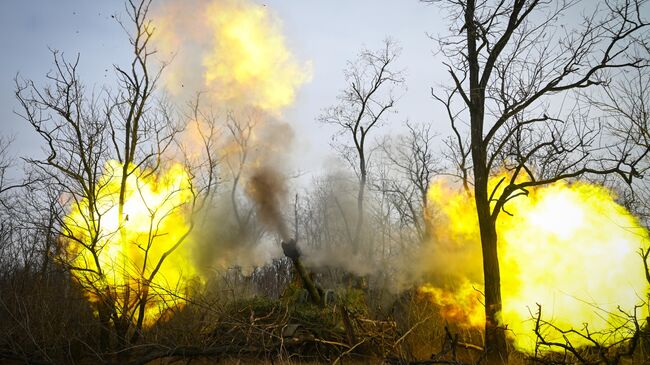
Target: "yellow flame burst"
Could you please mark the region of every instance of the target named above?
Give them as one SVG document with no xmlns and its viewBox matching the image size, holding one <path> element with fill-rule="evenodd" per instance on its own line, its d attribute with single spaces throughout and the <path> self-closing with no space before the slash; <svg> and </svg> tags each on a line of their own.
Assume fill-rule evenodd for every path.
<svg viewBox="0 0 650 365">
<path fill-rule="evenodd" d="M 453 323 L 460 323 L 467 326 L 476 327 L 484 326 L 485 318 L 482 305 L 482 293 L 468 280 L 462 280 L 462 283 L 454 290 L 439 288 L 430 284 L 425 284 L 418 289 L 419 293 L 426 296 L 440 307 L 441 315 L 447 320 Z"/>
<path fill-rule="evenodd" d="M 115 300 L 114 307 L 132 309 L 145 290 L 146 283 L 150 283 L 148 290 L 149 299 L 146 309 L 144 323 L 149 326 L 162 315 L 165 310 L 179 304 L 196 272 L 191 262 L 187 251 L 175 249 L 184 239 L 190 229 L 189 204 L 192 200 L 189 175 L 180 164 L 175 164 L 158 175 L 135 168 L 126 181 L 124 220 L 119 219 L 119 200 L 122 172 L 122 164 L 116 161 L 109 161 L 105 167 L 105 173 L 97 185 L 98 191 L 95 202 L 86 197 L 74 203 L 64 221 L 66 241 L 65 254 L 70 264 L 75 268 L 72 272 L 82 285 L 91 301 L 104 300 L 109 297 Z M 160 263 L 159 272 L 153 272 Z"/>
<path fill-rule="evenodd" d="M 292 104 L 295 98 L 297 88 L 310 78 L 309 65 L 299 63 L 287 47 L 279 19 L 270 12 L 267 7 L 245 0 L 213 0 L 178 4 L 170 3 L 161 8 L 154 20 L 156 31 L 154 39 L 157 48 L 165 55 L 174 54 L 174 59 L 165 75 L 168 89 L 178 94 L 180 87 L 207 92 L 215 104 L 223 105 L 231 109 L 243 108 L 257 108 L 276 115 L 284 108 Z M 199 74 L 200 78 L 192 79 L 192 74 Z"/>
<path fill-rule="evenodd" d="M 558 183 L 530 190 L 530 196 L 517 198 L 508 203 L 507 209 L 513 216 L 501 214 L 497 222 L 503 306 L 501 317 L 517 349 L 530 352 L 535 349 L 534 319 L 539 303 L 542 308 L 542 318 L 563 329 L 583 330 L 585 325 L 597 340 L 612 344 L 620 338 L 607 332 L 625 321 L 618 308 L 630 312 L 645 299 L 648 287 L 639 250 L 648 246 L 648 233 L 629 212 L 615 202 L 610 192 L 603 187 L 582 183 Z M 439 213 L 435 218 L 429 214 L 434 231 L 434 245 L 441 244 L 442 249 L 437 252 L 444 257 L 447 253 L 456 259 L 464 254 L 481 257 L 479 231 L 473 198 L 467 194 L 456 191 L 441 183 L 431 186 L 428 199 Z M 451 310 L 450 319 L 464 325 L 480 327 L 484 325 L 484 309 L 469 287 L 483 288 L 481 283 L 461 283 L 458 289 L 450 292 L 428 285 L 421 287 L 421 293 L 434 293 L 429 297 L 441 306 L 443 315 Z M 575 335 L 568 335 L 569 339 L 574 346 L 587 345 L 587 340 Z M 546 331 L 547 340 L 563 340 L 557 331 Z M 456 262 L 459 273 L 472 271 L 480 268 L 467 269 L 464 262 Z M 643 319 L 647 312 L 645 307 L 638 317 Z"/>
</svg>

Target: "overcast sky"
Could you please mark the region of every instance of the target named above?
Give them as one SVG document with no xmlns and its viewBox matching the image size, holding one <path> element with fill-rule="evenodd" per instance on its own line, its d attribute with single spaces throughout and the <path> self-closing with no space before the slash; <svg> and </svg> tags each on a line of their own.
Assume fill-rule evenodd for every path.
<svg viewBox="0 0 650 365">
<path fill-rule="evenodd" d="M 440 111 L 430 97 L 430 87 L 446 79 L 441 63 L 432 55 L 436 44 L 426 35 L 443 33 L 446 27 L 440 11 L 433 6 L 423 4 L 416 0 L 327 0 L 315 1 L 293 0 L 268 0 L 264 2 L 281 20 L 288 45 L 299 61 L 311 61 L 313 79 L 299 90 L 295 105 L 286 113 L 286 117 L 296 130 L 301 159 L 300 169 L 313 173 L 320 169 L 332 153 L 329 145 L 332 128 L 319 124 L 316 120 L 322 109 L 335 103 L 336 94 L 344 86 L 343 71 L 347 60 L 352 60 L 363 47 L 378 48 L 386 37 L 392 37 L 404 47 L 399 66 L 406 70 L 408 91 L 398 104 L 399 114 L 392 119 L 395 124 L 407 120 L 434 123 L 436 130 L 446 131 L 446 120 L 436 115 Z M 15 137 L 14 149 L 16 157 L 38 154 L 42 143 L 26 123 L 13 113 L 18 109 L 14 94 L 15 89 L 13 80 L 17 73 L 38 83 L 44 82 L 46 72 L 52 68 L 52 58 L 48 48 L 57 49 L 72 57 L 79 53 L 81 74 L 87 87 L 99 87 L 113 76 L 111 67 L 113 63 L 124 64 L 130 59 L 127 37 L 111 15 L 124 13 L 123 0 L 90 1 L 84 0 L 3 0 L 0 4 L 0 76 L 2 87 L 0 94 L 0 135 Z"/>
</svg>

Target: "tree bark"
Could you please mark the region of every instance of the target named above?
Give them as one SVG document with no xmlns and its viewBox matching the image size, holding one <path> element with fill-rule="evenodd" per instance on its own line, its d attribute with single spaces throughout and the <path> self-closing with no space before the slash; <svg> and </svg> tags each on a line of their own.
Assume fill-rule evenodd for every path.
<svg viewBox="0 0 650 365">
<path fill-rule="evenodd" d="M 483 163 L 474 163 L 475 183 L 475 201 L 480 231 L 483 261 L 485 305 L 485 348 L 488 364 L 498 364 L 507 363 L 507 348 L 504 328 L 500 320 L 502 304 L 500 285 L 500 271 L 497 244 L 497 237 L 495 221 L 491 216 L 491 212 L 488 191 L 489 172 Z M 473 149 L 474 161 L 482 161 L 486 155 L 484 149 L 479 146 Z"/>
<path fill-rule="evenodd" d="M 476 4 L 474 0 L 468 0 L 465 14 L 465 22 L 467 38 L 467 57 L 469 69 L 469 101 L 468 106 L 470 114 L 471 136 L 471 150 L 475 183 L 474 194 L 479 224 L 483 261 L 485 301 L 485 356 L 488 364 L 500 364 L 507 363 L 507 349 L 504 329 L 499 320 L 502 305 L 500 287 L 500 271 L 499 267 L 495 221 L 491 214 L 488 186 L 490 172 L 488 167 L 487 154 L 487 144 L 483 137 L 485 114 L 485 88 L 481 85 L 480 66 L 480 57 L 477 45 L 477 36 L 478 32 L 475 20 L 475 10 Z"/>
<path fill-rule="evenodd" d="M 357 219 L 355 227 L 355 231 L 353 241 L 353 250 L 354 254 L 358 254 L 360 245 L 361 235 L 361 231 L 363 227 L 364 221 L 364 204 L 365 192 L 367 180 L 367 176 L 365 160 L 364 154 L 360 150 L 361 168 L 361 175 L 357 199 Z"/>
<path fill-rule="evenodd" d="M 479 208 L 479 199 L 476 199 L 481 238 L 483 261 L 485 306 L 485 344 L 486 358 L 489 364 L 500 364 L 507 363 L 508 357 L 504 326 L 501 322 L 502 298 L 501 299 L 500 272 L 497 244 L 497 239 L 496 228 L 494 222 L 489 215 L 489 201 L 481 199 L 481 207 Z"/>
<path fill-rule="evenodd" d="M 110 319 L 109 310 L 105 304 L 101 301 L 97 303 L 97 309 L 100 327 L 99 330 L 99 350 L 102 352 L 108 352 L 110 349 L 110 323 L 111 323 Z"/>
<path fill-rule="evenodd" d="M 489 173 L 486 162 L 487 151 L 482 141 L 483 107 L 483 100 L 482 95 L 476 98 L 481 101 L 480 105 L 471 112 L 472 124 L 472 138 L 473 142 L 472 153 L 475 180 L 474 193 L 479 226 L 483 260 L 485 307 L 485 351 L 488 364 L 500 364 L 507 363 L 508 355 L 504 328 L 500 320 L 502 304 L 500 285 L 500 271 L 497 244 L 496 221 L 492 218 L 488 190 Z"/>
</svg>

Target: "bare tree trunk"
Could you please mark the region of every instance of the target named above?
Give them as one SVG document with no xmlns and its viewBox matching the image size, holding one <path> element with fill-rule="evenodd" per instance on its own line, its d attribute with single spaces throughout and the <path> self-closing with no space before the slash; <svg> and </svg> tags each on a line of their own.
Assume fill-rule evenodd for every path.
<svg viewBox="0 0 650 365">
<path fill-rule="evenodd" d="M 465 190 L 469 187 L 467 170 L 466 143 L 458 128 L 465 119 L 459 115 L 469 114 L 470 146 L 475 198 L 482 247 L 486 311 L 485 346 L 488 363 L 507 363 L 507 346 L 503 324 L 499 322 L 502 304 L 496 226 L 498 216 L 510 199 L 528 195 L 528 188 L 589 175 L 618 175 L 628 183 L 640 176 L 638 167 L 648 154 L 647 144 L 635 149 L 634 134 L 646 135 L 644 128 L 619 129 L 622 135 L 618 144 L 594 142 L 610 138 L 600 125 L 592 125 L 589 119 L 574 109 L 559 107 L 550 108 L 558 94 L 599 87 L 611 90 L 612 77 L 624 70 L 645 69 L 649 66 L 647 56 L 641 51 L 646 45 L 637 41 L 648 38 L 648 23 L 641 14 L 647 10 L 643 1 L 637 0 L 607 2 L 607 6 L 582 19 L 576 28 L 563 35 L 556 26 L 559 18 L 581 1 L 533 1 L 421 0 L 430 3 L 446 3 L 451 11 L 452 26 L 450 35 L 439 38 L 442 53 L 449 59 L 445 63 L 453 81 L 444 97 L 433 96 L 445 106 L 455 137 L 456 153 L 451 155 L 458 166 Z M 498 184 L 505 183 L 496 190 L 489 191 L 488 180 L 498 174 L 508 174 Z M 581 97 L 576 97 L 576 103 L 582 103 Z"/>
<path fill-rule="evenodd" d="M 487 359 L 489 364 L 507 363 L 507 350 L 505 332 L 499 319 L 502 306 L 502 301 L 500 287 L 500 271 L 497 244 L 496 222 L 492 219 L 488 191 L 488 172 L 484 164 L 474 163 L 475 183 L 475 200 L 479 224 L 483 261 L 485 305 L 485 347 Z M 480 161 L 485 155 L 481 147 L 476 147 L 473 152 L 475 161 Z"/>
<path fill-rule="evenodd" d="M 357 194 L 357 213 L 354 231 L 348 234 L 353 251 L 357 255 L 361 244 L 364 221 L 364 202 L 368 178 L 368 168 L 370 161 L 366 143 L 369 132 L 383 123 L 386 114 L 390 113 L 394 108 L 396 100 L 393 94 L 395 88 L 401 88 L 404 81 L 401 71 L 392 71 L 393 64 L 400 52 L 399 47 L 390 40 L 386 40 L 382 49 L 375 51 L 364 50 L 357 61 L 351 64 L 346 73 L 346 81 L 351 87 L 342 91 L 339 104 L 329 108 L 319 117 L 320 122 L 337 125 L 352 141 L 351 145 L 343 142 L 343 146 L 354 147 L 349 150 L 343 147 L 341 155 L 356 171 L 358 167 L 359 187 Z"/>
<path fill-rule="evenodd" d="M 508 357 L 506 340 L 504 328 L 500 320 L 502 307 L 502 302 L 500 286 L 500 270 L 497 246 L 497 237 L 495 223 L 489 216 L 489 201 L 477 198 L 476 201 L 478 214 L 482 247 L 484 282 L 485 306 L 485 348 L 487 359 L 489 364 L 496 364 L 507 363 Z"/>
<path fill-rule="evenodd" d="M 139 306 L 138 311 L 137 323 L 136 323 L 133 335 L 131 336 L 130 343 L 135 345 L 140 338 L 142 334 L 142 330 L 144 321 L 146 306 L 149 300 L 148 296 L 150 287 L 150 282 L 143 278 L 143 288 L 141 291 L 141 298 L 139 299 L 138 306 Z"/>
<path fill-rule="evenodd" d="M 359 250 L 361 236 L 361 232 L 364 222 L 364 205 L 365 193 L 367 178 L 366 166 L 365 161 L 365 157 L 362 151 L 360 151 L 359 154 L 361 161 L 360 165 L 361 169 L 361 175 L 357 199 L 357 219 L 356 223 L 354 236 L 353 241 L 353 249 L 355 254 L 357 254 Z"/>
<path fill-rule="evenodd" d="M 110 317 L 109 310 L 104 302 L 98 302 L 97 307 L 100 327 L 99 334 L 99 348 L 101 352 L 108 352 L 110 349 Z"/>
<path fill-rule="evenodd" d="M 479 58 L 477 47 L 477 33 L 475 21 L 475 1 L 469 0 L 465 13 L 465 24 L 467 28 L 467 34 L 470 104 L 468 105 L 470 113 L 472 146 L 471 150 L 475 182 L 474 193 L 480 231 L 483 261 L 485 300 L 485 344 L 486 358 L 489 364 L 507 363 L 507 353 L 505 333 L 500 325 L 499 320 L 502 304 L 500 285 L 500 272 L 497 248 L 497 238 L 495 222 L 492 218 L 488 190 L 488 183 L 490 174 L 487 157 L 487 147 L 483 136 L 485 116 L 485 89 L 481 87 Z"/>
</svg>

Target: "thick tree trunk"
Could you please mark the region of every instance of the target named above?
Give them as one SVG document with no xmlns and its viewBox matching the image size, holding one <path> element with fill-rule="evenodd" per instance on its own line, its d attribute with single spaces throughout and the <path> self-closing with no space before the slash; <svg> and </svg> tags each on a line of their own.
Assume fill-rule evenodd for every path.
<svg viewBox="0 0 650 365">
<path fill-rule="evenodd" d="M 508 355 L 504 328 L 500 320 L 502 304 L 500 286 L 500 271 L 497 246 L 497 236 L 495 222 L 491 216 L 488 187 L 489 173 L 486 168 L 485 160 L 486 150 L 477 145 L 473 150 L 475 185 L 474 189 L 476 208 L 479 223 L 483 262 L 485 302 L 485 348 L 488 364 L 500 364 L 507 363 Z"/>
<path fill-rule="evenodd" d="M 359 188 L 357 198 L 357 219 L 356 221 L 354 235 L 352 245 L 353 243 L 353 253 L 358 254 L 360 246 L 361 236 L 361 232 L 363 227 L 364 221 L 364 207 L 365 191 L 367 182 L 367 178 L 366 165 L 365 158 L 362 151 L 360 151 L 360 165 L 361 175 L 359 183 Z"/>
<path fill-rule="evenodd" d="M 124 317 L 124 314 L 119 317 L 113 319 L 113 323 L 115 332 L 117 338 L 118 348 L 120 350 L 125 349 L 129 344 L 128 337 L 127 339 L 129 329 L 131 325 L 129 319 Z"/>
<path fill-rule="evenodd" d="M 143 279 L 144 282 L 142 286 L 141 293 L 141 297 L 138 303 L 138 316 L 136 325 L 134 329 L 134 332 L 130 340 L 130 343 L 133 344 L 137 343 L 141 337 L 145 314 L 146 314 L 146 305 L 149 300 L 148 295 L 150 287 L 150 281 L 146 279 Z"/>
<path fill-rule="evenodd" d="M 111 324 L 109 310 L 105 304 L 100 301 L 97 305 L 98 318 L 100 323 L 99 334 L 99 348 L 101 352 L 108 352 L 110 349 L 110 322 Z"/>
<path fill-rule="evenodd" d="M 497 246 L 497 236 L 494 222 L 490 217 L 489 201 L 477 198 L 476 201 L 481 237 L 483 262 L 486 324 L 485 322 L 485 347 L 488 364 L 500 364 L 507 363 L 508 357 L 504 326 L 501 321 L 501 315 L 502 305 L 500 285 L 500 271 Z"/>
<path fill-rule="evenodd" d="M 475 201 L 479 224 L 483 261 L 486 321 L 485 328 L 485 343 L 486 359 L 489 364 L 500 364 L 507 363 L 508 357 L 505 332 L 500 319 L 502 304 L 500 286 L 500 272 L 497 245 L 497 236 L 495 222 L 491 215 L 488 186 L 490 172 L 487 168 L 487 149 L 483 141 L 484 97 L 476 87 L 472 94 L 474 106 L 470 113 L 471 118 L 472 148 L 473 169 L 475 181 L 474 190 Z"/>
<path fill-rule="evenodd" d="M 474 194 L 479 224 L 482 249 L 485 292 L 485 310 L 486 314 L 485 335 L 485 343 L 486 359 L 489 364 L 500 364 L 507 363 L 507 349 L 504 329 L 500 321 L 501 308 L 500 275 L 497 246 L 497 237 L 495 223 L 491 216 L 488 186 L 490 172 L 488 168 L 487 149 L 487 143 L 484 139 L 485 97 L 485 90 L 480 81 L 480 57 L 477 45 L 477 33 L 475 15 L 475 0 L 468 0 L 465 12 L 465 20 L 468 50 L 469 78 L 469 104 L 471 132 L 471 149 L 474 178 Z"/>
</svg>

